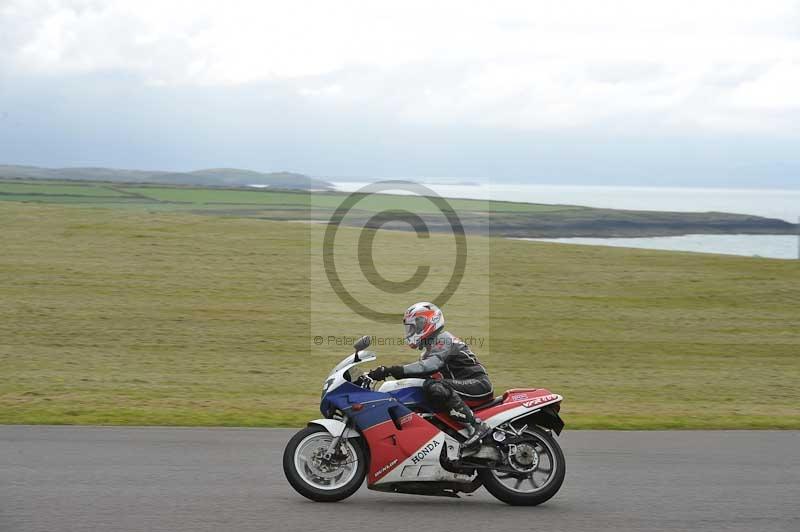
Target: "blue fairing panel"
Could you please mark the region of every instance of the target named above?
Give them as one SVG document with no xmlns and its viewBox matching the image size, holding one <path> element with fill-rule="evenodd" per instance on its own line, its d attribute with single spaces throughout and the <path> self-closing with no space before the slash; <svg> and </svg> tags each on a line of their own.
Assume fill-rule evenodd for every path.
<svg viewBox="0 0 800 532">
<path fill-rule="evenodd" d="M 430 410 L 421 387 L 409 387 L 389 392 L 389 394 L 396 398 L 398 402 L 410 407 L 426 410 Z"/>
<path fill-rule="evenodd" d="M 331 411 L 338 409 L 354 421 L 357 428 L 362 431 L 374 425 L 391 420 L 390 408 L 400 406 L 395 398 L 389 394 L 364 389 L 349 383 L 345 383 L 323 397 L 321 408 L 324 415 Z M 354 409 L 353 405 L 360 405 Z"/>
<path fill-rule="evenodd" d="M 377 424 L 397 419 L 412 412 L 410 408 L 417 410 L 429 410 L 421 387 L 410 387 L 392 391 L 388 393 L 365 389 L 348 382 L 325 394 L 321 403 L 321 411 L 325 417 L 330 417 L 337 410 L 343 412 L 348 418 L 352 419 L 356 427 L 362 431 Z M 358 405 L 354 410 L 353 405 Z"/>
</svg>

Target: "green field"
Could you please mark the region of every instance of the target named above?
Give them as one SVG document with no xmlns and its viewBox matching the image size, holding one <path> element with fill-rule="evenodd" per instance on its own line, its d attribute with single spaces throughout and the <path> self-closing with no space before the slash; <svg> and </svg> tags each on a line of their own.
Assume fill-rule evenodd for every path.
<svg viewBox="0 0 800 532">
<path fill-rule="evenodd" d="M 129 184 L 117 182 L 23 180 L 0 179 L 0 202 L 6 201 L 66 205 L 93 205 L 142 210 L 148 212 L 187 212 L 198 214 L 285 220 L 303 219 L 321 221 L 328 221 L 349 194 L 338 192 L 315 192 L 274 189 Z M 700 213 L 637 211 L 594 208 L 577 206 L 450 198 L 446 200 L 468 232 L 475 234 L 512 237 L 560 237 L 661 236 L 691 234 L 795 234 L 799 227 L 782 220 L 773 220 L 735 213 Z M 376 213 L 388 209 L 402 209 L 420 215 L 434 232 L 449 232 L 449 225 L 442 224 L 439 207 L 426 197 L 405 195 L 377 194 L 360 199 L 342 224 L 360 227 Z"/>
<path fill-rule="evenodd" d="M 0 423 L 31 423 L 295 426 L 316 416 L 321 385 L 330 368 L 348 352 L 345 346 L 313 345 L 313 336 L 333 334 L 399 336 L 400 324 L 375 324 L 352 314 L 331 291 L 317 261 L 323 227 L 318 225 L 188 212 L 179 204 L 86 206 L 48 198 L 45 203 L 21 203 L 6 195 L 0 203 Z M 512 241 L 498 238 L 471 237 L 465 281 L 445 308 L 449 331 L 487 341 L 475 349 L 493 377 L 497 390 L 526 385 L 545 386 L 565 397 L 562 413 L 569 428 L 800 428 L 800 262 L 751 258 Z M 450 240 L 436 234 L 424 243 L 412 233 L 381 231 L 376 239 L 376 266 L 387 278 L 402 279 L 415 269 L 417 258 L 445 248 Z M 382 295 L 363 282 L 354 291 L 373 304 L 401 312 L 414 299 L 426 299 L 428 294 Z M 417 355 L 405 347 L 377 347 L 381 363 L 406 362 Z M 129 201 L 156 194 L 148 187 L 113 187 Z M 358 230 L 341 228 L 341 250 L 346 256 L 358 240 Z M 341 268 L 349 287 L 362 273 L 356 268 Z M 448 277 L 448 263 L 432 269 L 433 281 Z M 183 195 L 170 201 L 204 201 L 204 191 L 192 200 Z M 171 192 L 161 190 L 157 195 L 167 200 Z"/>
<path fill-rule="evenodd" d="M 97 196 L 105 198 L 116 197 L 123 197 L 123 193 L 109 186 L 97 185 L 69 184 L 61 182 L 53 183 L 20 182 L 0 181 L 0 195 L 25 195 L 27 197 L 41 195 L 56 197 L 63 196 L 97 197 Z"/>
<path fill-rule="evenodd" d="M 259 206 L 267 209 L 294 206 L 306 208 L 312 203 L 307 192 L 282 190 L 215 188 L 184 186 L 104 184 L 91 182 L 0 180 L 0 200 L 37 202 L 42 203 L 74 203 L 69 198 L 80 197 L 88 199 L 101 196 L 113 203 L 115 198 L 138 198 L 144 206 L 172 206 L 176 208 L 187 205 L 208 210 L 219 210 L 227 212 L 238 207 L 244 210 L 250 206 Z M 584 207 L 494 201 L 490 203 L 480 200 L 452 199 L 447 201 L 456 212 L 470 212 L 485 209 L 490 205 L 492 212 L 552 212 L 568 210 L 592 210 Z M 358 208 L 363 211 L 374 212 L 398 206 L 398 197 L 389 195 L 374 195 L 359 203 Z M 438 212 L 437 207 L 423 197 L 408 196 L 399 199 L 403 207 L 418 213 L 429 213 Z M 314 194 L 313 206 L 334 210 L 348 194 L 333 192 L 320 192 Z"/>
</svg>

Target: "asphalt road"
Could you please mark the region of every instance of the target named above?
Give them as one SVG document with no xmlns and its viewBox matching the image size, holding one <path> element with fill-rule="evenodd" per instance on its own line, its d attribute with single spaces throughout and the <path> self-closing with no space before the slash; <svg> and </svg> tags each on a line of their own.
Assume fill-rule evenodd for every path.
<svg viewBox="0 0 800 532">
<path fill-rule="evenodd" d="M 532 508 L 513 508 L 496 501 L 483 489 L 460 499 L 376 493 L 363 488 L 350 499 L 336 504 L 313 503 L 296 494 L 284 479 L 281 466 L 282 447 L 294 431 L 282 429 L 210 429 L 58 427 L 0 426 L 0 531 L 104 531 L 238 531 L 391 530 L 487 532 L 532 530 L 561 531 L 683 530 L 800 531 L 800 431 L 629 432 L 565 432 L 561 439 L 567 459 L 567 478 L 559 494 L 544 505 Z"/>
</svg>

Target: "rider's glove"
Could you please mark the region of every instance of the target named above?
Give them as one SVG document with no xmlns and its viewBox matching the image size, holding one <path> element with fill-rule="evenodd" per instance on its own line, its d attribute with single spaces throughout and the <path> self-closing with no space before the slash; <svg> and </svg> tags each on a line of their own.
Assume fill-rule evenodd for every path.
<svg viewBox="0 0 800 532">
<path fill-rule="evenodd" d="M 387 368 L 387 371 L 393 378 L 398 379 L 402 379 L 404 376 L 404 371 L 403 366 L 392 366 Z"/>
<path fill-rule="evenodd" d="M 385 380 L 388 374 L 386 366 L 380 366 L 367 373 L 369 378 L 377 381 L 381 381 Z"/>
<path fill-rule="evenodd" d="M 389 367 L 383 366 L 374 369 L 369 372 L 368 375 L 371 379 L 378 381 L 382 381 L 386 379 L 387 376 L 391 376 L 397 379 L 402 378 L 404 373 L 402 366 L 393 366 Z"/>
</svg>

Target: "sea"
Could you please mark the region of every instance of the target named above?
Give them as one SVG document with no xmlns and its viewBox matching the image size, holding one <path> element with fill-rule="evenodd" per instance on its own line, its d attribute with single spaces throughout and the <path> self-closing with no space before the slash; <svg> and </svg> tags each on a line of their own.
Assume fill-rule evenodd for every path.
<svg viewBox="0 0 800 532">
<path fill-rule="evenodd" d="M 549 204 L 558 204 L 634 210 L 697 212 L 723 212 L 755 215 L 786 220 L 796 224 L 800 218 L 800 189 L 716 188 L 605 186 L 582 186 L 503 184 L 498 183 L 478 184 L 431 182 L 420 181 L 438 195 L 448 198 L 486 199 Z M 582 238 L 530 239 L 525 240 L 550 241 L 575 244 L 597 245 L 751 256 L 780 259 L 798 259 L 800 255 L 800 237 L 793 235 L 694 235 L 642 238 Z M 366 186 L 365 182 L 333 181 L 337 190 L 352 192 Z M 398 190 L 391 193 L 411 193 Z"/>
</svg>

